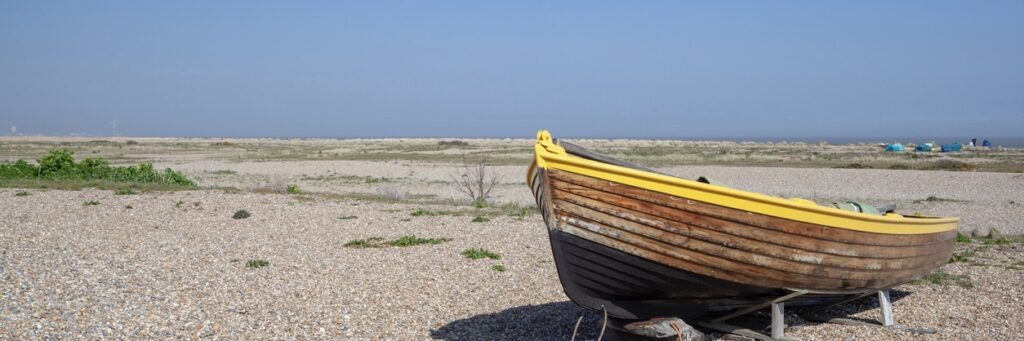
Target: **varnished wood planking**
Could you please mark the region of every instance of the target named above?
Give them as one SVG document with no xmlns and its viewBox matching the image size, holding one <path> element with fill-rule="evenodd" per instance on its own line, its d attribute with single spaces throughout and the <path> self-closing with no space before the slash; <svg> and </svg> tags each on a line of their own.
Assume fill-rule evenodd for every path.
<svg viewBox="0 0 1024 341">
<path fill-rule="evenodd" d="M 930 267 L 937 261 L 933 258 L 920 258 L 912 260 L 910 264 L 903 260 L 891 260 L 847 258 L 845 264 L 836 261 L 827 256 L 790 253 L 786 255 L 786 248 L 777 246 L 760 247 L 752 242 L 740 241 L 736 243 L 710 241 L 698 238 L 691 238 L 670 228 L 658 228 L 653 225 L 665 225 L 654 220 L 648 220 L 646 224 L 636 222 L 567 202 L 561 202 L 555 210 L 560 212 L 595 223 L 603 228 L 610 228 L 626 231 L 652 239 L 661 241 L 687 250 L 717 257 L 725 260 L 766 267 L 786 272 L 823 277 L 845 279 L 877 279 L 881 277 L 901 277 L 912 276 L 920 272 L 922 267 Z M 826 259 L 830 260 L 831 265 L 820 264 Z"/>
<path fill-rule="evenodd" d="M 547 170 L 548 179 L 557 186 L 559 181 L 635 199 L 638 205 L 667 207 L 701 215 L 794 234 L 820 239 L 847 243 L 883 246 L 905 246 L 939 244 L 955 239 L 955 231 L 933 234 L 905 235 L 894 235 L 864 232 L 804 223 L 696 201 L 634 187 L 557 170 Z"/>
<path fill-rule="evenodd" d="M 706 227 L 668 218 L 664 216 L 657 216 L 606 203 L 606 202 L 559 190 L 554 191 L 559 206 L 566 206 L 570 208 L 575 205 L 606 214 L 615 216 L 626 221 L 642 224 L 677 234 L 728 247 L 741 249 L 774 257 L 813 264 L 856 270 L 901 270 L 931 264 L 936 257 L 943 258 L 952 244 L 943 247 L 932 245 L 915 247 L 917 252 L 913 253 L 907 252 L 903 258 L 892 257 L 882 258 L 856 256 L 860 254 L 869 254 L 879 247 L 850 244 L 833 243 L 827 247 L 844 249 L 843 255 L 832 254 L 803 249 L 808 238 L 795 235 L 786 235 L 773 238 L 774 243 L 742 236 L 754 233 L 740 231 L 734 234 L 723 233 L 712 227 Z M 732 223 L 730 229 L 751 230 L 760 230 L 762 228 Z"/>
<path fill-rule="evenodd" d="M 781 223 L 781 228 L 770 224 L 775 218 L 739 211 L 741 219 L 722 219 L 730 209 L 672 197 L 636 198 L 653 192 L 555 170 L 538 170 L 533 184 L 539 205 L 545 213 L 550 227 L 670 266 L 721 279 L 770 286 L 827 290 L 854 291 L 878 288 L 906 281 L 944 263 L 953 247 L 949 236 L 883 235 L 888 238 L 908 237 L 916 243 L 877 240 L 876 234 L 845 230 L 833 233 L 837 229 L 787 221 Z M 909 246 L 877 245 L 885 242 Z M 696 251 L 684 246 L 695 243 Z M 709 217 L 701 213 L 717 214 Z"/>
</svg>

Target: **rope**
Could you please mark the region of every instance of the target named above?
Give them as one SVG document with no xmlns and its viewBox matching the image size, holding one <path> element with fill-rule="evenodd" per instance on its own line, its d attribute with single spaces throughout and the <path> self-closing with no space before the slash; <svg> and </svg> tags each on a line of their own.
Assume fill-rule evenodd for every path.
<svg viewBox="0 0 1024 341">
<path fill-rule="evenodd" d="M 679 341 L 683 341 L 682 329 L 676 322 L 672 322 L 671 321 L 670 326 L 676 333 L 678 340 Z"/>
<path fill-rule="evenodd" d="M 576 336 L 577 334 L 578 328 L 585 314 L 585 312 L 581 314 L 581 315 L 578 319 L 573 330 L 572 336 L 570 341 L 575 341 Z"/>
<path fill-rule="evenodd" d="M 601 330 L 596 341 L 601 341 L 602 339 L 607 325 L 608 317 L 606 308 L 602 305 L 602 309 L 604 314 L 604 317 Z"/>
</svg>

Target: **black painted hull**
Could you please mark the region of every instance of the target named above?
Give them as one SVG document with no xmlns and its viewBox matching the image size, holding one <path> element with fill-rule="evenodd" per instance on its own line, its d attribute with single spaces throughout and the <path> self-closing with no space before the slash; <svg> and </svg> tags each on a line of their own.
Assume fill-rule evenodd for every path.
<svg viewBox="0 0 1024 341">
<path fill-rule="evenodd" d="M 734 310 L 786 295 L 788 291 L 724 281 L 675 269 L 559 231 L 548 229 L 551 245 L 559 277 L 565 292 L 572 301 L 583 307 L 596 310 L 606 309 L 611 316 L 626 319 L 644 319 L 669 316 L 684 318 L 700 318 L 726 314 Z M 848 294 L 836 295 L 807 295 L 787 302 L 787 307 L 809 306 L 833 303 L 852 297 Z"/>
</svg>

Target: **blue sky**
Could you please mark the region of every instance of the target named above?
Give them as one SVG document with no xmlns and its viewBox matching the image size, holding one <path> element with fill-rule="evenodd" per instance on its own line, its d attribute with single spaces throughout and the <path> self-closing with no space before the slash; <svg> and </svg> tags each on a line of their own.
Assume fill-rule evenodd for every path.
<svg viewBox="0 0 1024 341">
<path fill-rule="evenodd" d="M 588 1 L 542 2 L 438 1 L 379 2 L 143 1 L 107 2 L 0 1 L 0 127 L 17 126 L 20 133 L 110 135 L 110 121 L 117 120 L 119 134 L 142 136 L 394 136 L 531 137 L 537 129 L 549 129 L 558 136 L 627 137 L 728 137 L 1024 136 L 1024 1 L 706 2 L 610 2 Z"/>
</svg>

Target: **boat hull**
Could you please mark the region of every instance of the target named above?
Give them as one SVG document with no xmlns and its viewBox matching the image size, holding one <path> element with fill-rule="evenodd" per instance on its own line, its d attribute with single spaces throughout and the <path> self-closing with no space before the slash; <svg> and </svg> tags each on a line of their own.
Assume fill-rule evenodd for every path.
<svg viewBox="0 0 1024 341">
<path fill-rule="evenodd" d="M 672 316 L 691 318 L 719 315 L 799 290 L 811 292 L 786 304 L 790 306 L 827 304 L 901 284 L 943 265 L 953 251 L 956 230 L 939 233 L 891 235 L 833 228 L 773 217 L 677 197 L 640 188 L 559 170 L 533 167 L 531 185 L 549 231 L 552 249 L 561 282 L 569 298 L 584 307 L 600 310 L 605 309 L 613 316 L 630 319 Z"/>
</svg>

